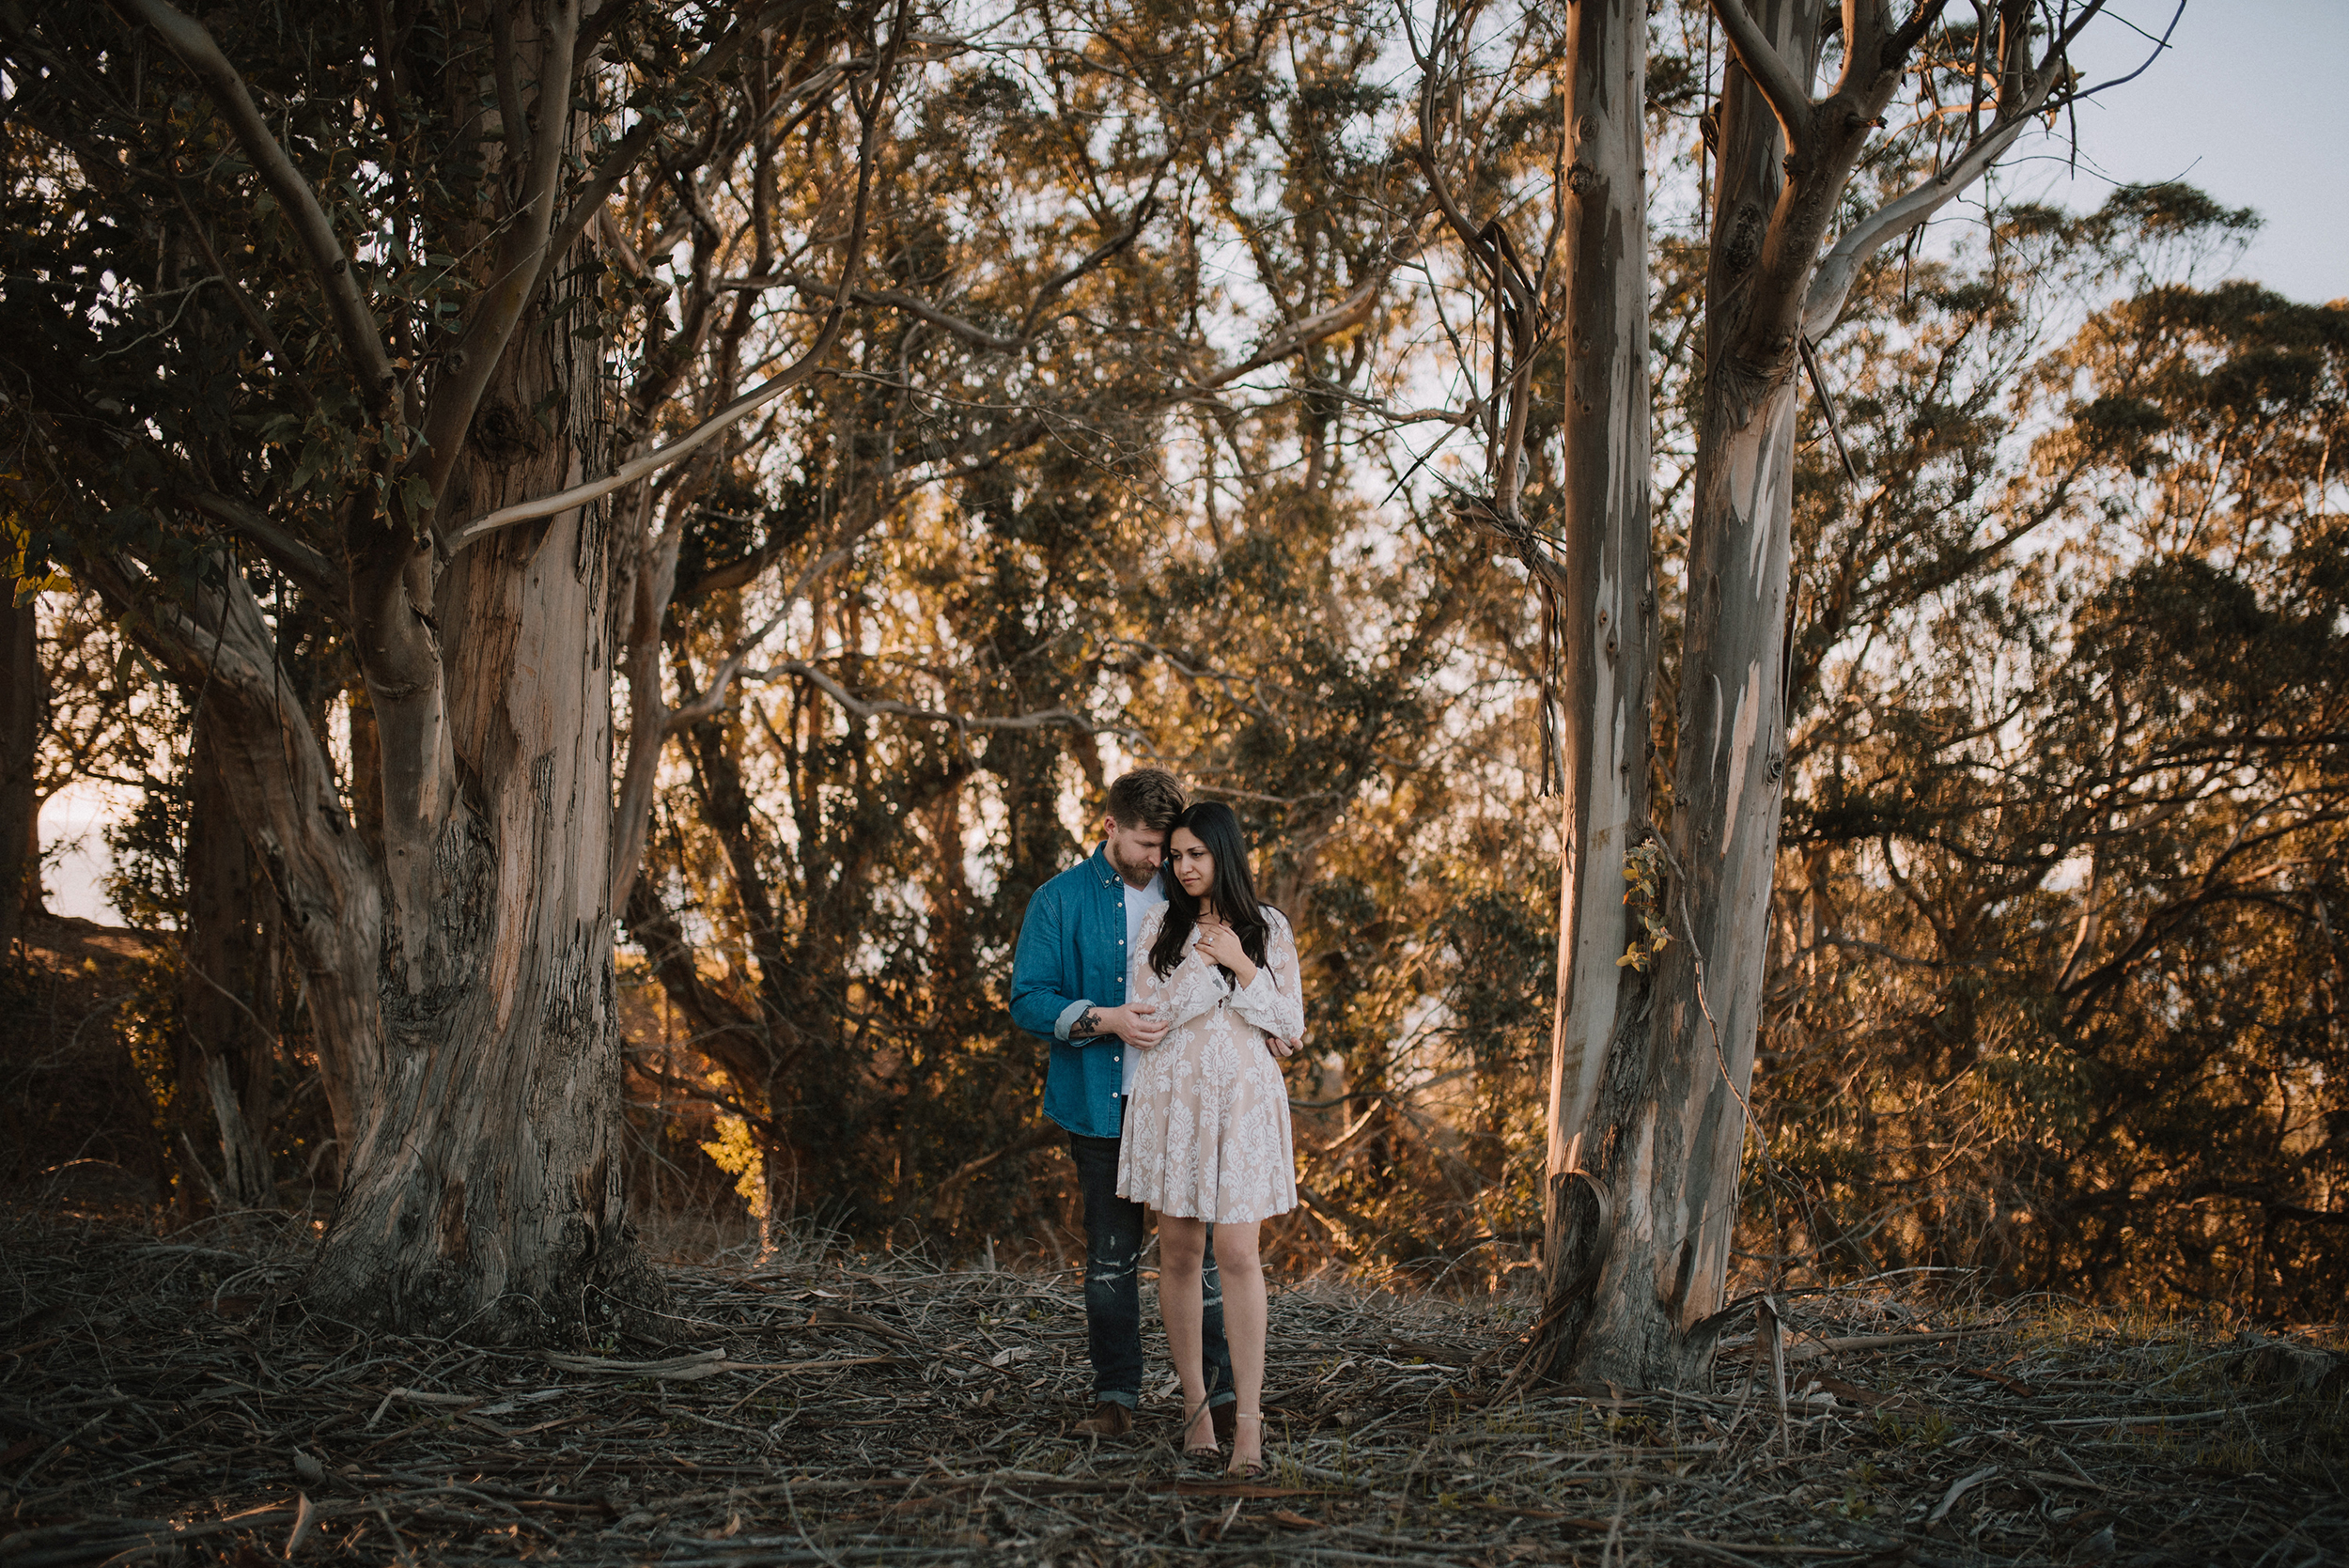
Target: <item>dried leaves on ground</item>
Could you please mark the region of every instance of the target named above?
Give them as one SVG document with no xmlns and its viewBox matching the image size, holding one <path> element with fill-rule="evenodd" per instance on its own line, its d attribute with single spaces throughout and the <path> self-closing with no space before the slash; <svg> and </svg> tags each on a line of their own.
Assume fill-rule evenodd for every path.
<svg viewBox="0 0 2349 1568">
<path fill-rule="evenodd" d="M 1172 1392 L 1153 1387 L 1132 1439 L 1095 1443 L 1071 1435 L 1089 1390 L 1081 1288 L 1071 1275 L 925 1269 L 837 1254 L 670 1270 L 670 1343 L 613 1341 L 557 1353 L 358 1335 L 304 1315 L 293 1296 L 309 1228 L 251 1220 L 165 1239 L 18 1213 L 0 1217 L 0 1564 L 277 1561 L 662 1563 L 705 1568 L 886 1561 L 1474 1563 L 2238 1563 L 2290 1568 L 2349 1560 L 2349 1362 L 2321 1336 L 2263 1337 L 2067 1311 L 1961 1308 L 1882 1292 L 1808 1296 L 1784 1303 L 1783 1328 L 1730 1340 L 1703 1395 L 1507 1389 L 1505 1374 L 1531 1303 L 1518 1296 L 1459 1301 L 1317 1284 L 1276 1296 L 1267 1398 L 1271 1473 L 1234 1485 L 1179 1463 Z"/>
</svg>

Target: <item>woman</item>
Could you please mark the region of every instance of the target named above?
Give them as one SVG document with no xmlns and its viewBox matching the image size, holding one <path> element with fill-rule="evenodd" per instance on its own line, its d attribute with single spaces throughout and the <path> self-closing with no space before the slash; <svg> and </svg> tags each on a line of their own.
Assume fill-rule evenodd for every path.
<svg viewBox="0 0 2349 1568">
<path fill-rule="evenodd" d="M 1169 1032 L 1143 1055 L 1126 1112 L 1116 1190 L 1158 1212 L 1160 1254 L 1159 1303 L 1185 1399 L 1184 1452 L 1190 1456 L 1216 1457 L 1203 1371 L 1201 1272 L 1210 1225 L 1222 1284 L 1224 1322 L 1232 1360 L 1237 1421 L 1229 1474 L 1247 1478 L 1263 1472 L 1261 1396 L 1268 1307 L 1257 1245 L 1260 1221 L 1297 1206 L 1286 1085 L 1270 1051 L 1285 1055 L 1304 1025 L 1296 947 L 1284 916 L 1258 900 L 1239 824 L 1229 806 L 1204 800 L 1184 811 L 1170 831 L 1168 902 L 1146 916 L 1131 958 L 1128 1004 L 1155 1008 Z"/>
</svg>

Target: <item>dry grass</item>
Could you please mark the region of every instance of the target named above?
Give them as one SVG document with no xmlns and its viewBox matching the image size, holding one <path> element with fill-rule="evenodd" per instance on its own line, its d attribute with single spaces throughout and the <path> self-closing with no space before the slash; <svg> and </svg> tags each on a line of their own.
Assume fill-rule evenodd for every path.
<svg viewBox="0 0 2349 1568">
<path fill-rule="evenodd" d="M 1067 1435 L 1088 1391 L 1081 1295 L 1070 1274 L 943 1272 L 817 1254 L 671 1270 L 674 1345 L 608 1344 L 570 1357 L 352 1335 L 303 1315 L 291 1299 L 308 1228 L 253 1220 L 168 1239 L 21 1213 L 0 1216 L 0 1564 L 330 1560 L 404 1564 L 544 1559 L 577 1563 L 1154 1562 L 2228 1563 L 2294 1568 L 2349 1557 L 2349 1434 L 2340 1358 L 2275 1342 L 2221 1341 L 2185 1326 L 2060 1311 L 2000 1318 L 1881 1294 L 1807 1297 L 1789 1306 L 1788 1401 L 1782 1414 L 1766 1358 L 1731 1348 L 1705 1395 L 1497 1397 L 1523 1298 L 1459 1302 L 1316 1285 L 1275 1299 L 1268 1483 L 1240 1488 L 1187 1477 L 1173 1452 L 1173 1400 L 1149 1404 L 1134 1442 L 1094 1445 Z M 1831 1350 L 1821 1340 L 1929 1335 Z"/>
</svg>

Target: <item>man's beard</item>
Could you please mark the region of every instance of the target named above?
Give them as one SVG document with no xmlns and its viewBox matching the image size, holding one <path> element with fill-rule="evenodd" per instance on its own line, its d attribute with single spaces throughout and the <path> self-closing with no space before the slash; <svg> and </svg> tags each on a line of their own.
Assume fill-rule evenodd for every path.
<svg viewBox="0 0 2349 1568">
<path fill-rule="evenodd" d="M 1120 858 L 1113 847 L 1110 854 L 1113 867 L 1128 884 L 1146 884 L 1159 869 L 1157 861 L 1149 859 L 1128 862 Z"/>
</svg>

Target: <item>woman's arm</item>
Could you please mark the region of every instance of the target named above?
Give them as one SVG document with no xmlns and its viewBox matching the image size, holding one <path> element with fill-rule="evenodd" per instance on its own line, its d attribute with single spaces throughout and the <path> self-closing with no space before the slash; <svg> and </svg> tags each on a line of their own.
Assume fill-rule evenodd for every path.
<svg viewBox="0 0 2349 1568">
<path fill-rule="evenodd" d="M 1243 1019 L 1270 1035 L 1288 1039 L 1303 1034 L 1304 1025 L 1299 961 L 1291 929 L 1281 912 L 1268 908 L 1265 912 L 1268 927 L 1265 959 L 1252 984 L 1230 994 L 1233 1006 Z"/>
<path fill-rule="evenodd" d="M 1167 917 L 1168 906 L 1160 905 L 1146 916 L 1131 955 L 1128 989 L 1130 1005 L 1155 1007 L 1158 1017 L 1172 1029 L 1211 1011 L 1227 992 L 1221 977 L 1193 951 L 1187 952 L 1178 966 L 1163 979 L 1151 968 L 1150 954 Z"/>
</svg>

